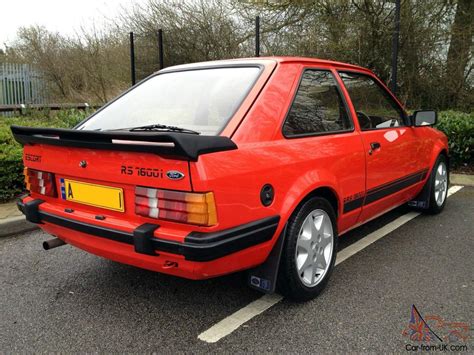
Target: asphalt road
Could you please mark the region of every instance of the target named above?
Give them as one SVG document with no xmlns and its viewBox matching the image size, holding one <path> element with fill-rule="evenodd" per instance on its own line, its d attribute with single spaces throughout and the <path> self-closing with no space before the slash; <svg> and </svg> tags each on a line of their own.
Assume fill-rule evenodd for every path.
<svg viewBox="0 0 474 355">
<path fill-rule="evenodd" d="M 197 335 L 262 295 L 246 287 L 243 273 L 212 280 L 195 282 L 158 274 L 108 261 L 69 246 L 43 251 L 40 243 L 50 237 L 39 231 L 0 239 L 0 352 L 36 352 L 40 351 L 85 352 L 99 351 L 104 352 L 297 352 L 301 353 L 357 351 L 390 352 L 405 352 L 406 344 L 413 343 L 401 334 L 409 322 L 411 305 L 415 304 L 422 315 L 434 314 L 450 322 L 468 322 L 472 328 L 474 320 L 474 218 L 474 189 L 466 187 L 449 198 L 447 208 L 438 216 L 419 216 L 337 266 L 327 289 L 319 298 L 304 304 L 295 304 L 284 300 L 248 322 L 228 336 L 213 344 L 202 342 Z M 342 237 L 339 247 L 344 248 L 406 212 L 406 208 L 400 208 Z M 469 352 L 473 351 L 474 329 L 467 343 Z"/>
</svg>

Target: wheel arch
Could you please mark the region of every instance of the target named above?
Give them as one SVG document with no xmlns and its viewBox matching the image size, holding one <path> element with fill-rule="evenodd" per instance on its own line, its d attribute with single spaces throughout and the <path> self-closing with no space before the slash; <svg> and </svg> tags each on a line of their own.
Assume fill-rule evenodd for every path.
<svg viewBox="0 0 474 355">
<path fill-rule="evenodd" d="M 336 215 L 336 218 L 339 214 L 339 202 L 337 193 L 333 189 L 328 186 L 321 186 L 316 188 L 307 195 L 304 199 L 305 201 L 313 197 L 322 197 L 326 199 L 330 203 L 333 208 Z"/>
<path fill-rule="evenodd" d="M 339 210 L 340 204 L 338 195 L 334 188 L 327 185 L 322 185 L 315 187 L 304 194 L 304 195 L 295 205 L 292 209 L 288 215 L 288 220 L 305 202 L 314 197 L 321 197 L 326 199 L 330 203 L 333 208 L 337 218 L 339 215 Z"/>
<path fill-rule="evenodd" d="M 429 172 L 430 172 L 434 169 L 434 165 L 440 155 L 444 155 L 446 158 L 447 163 L 448 167 L 448 171 L 449 171 L 450 165 L 449 152 L 447 146 L 441 142 L 438 141 L 438 142 L 434 144 L 431 157 L 430 159 Z M 429 178 L 430 174 L 428 174 L 427 179 Z"/>
<path fill-rule="evenodd" d="M 448 165 L 448 171 L 450 167 L 450 159 L 449 155 L 448 150 L 447 148 L 443 148 L 439 153 L 438 156 L 442 154 L 446 157 L 447 167 Z"/>
<path fill-rule="evenodd" d="M 298 209 L 304 203 L 309 199 L 315 196 L 319 196 L 327 199 L 333 208 L 337 219 L 341 216 L 343 203 L 339 179 L 330 171 L 321 166 L 316 169 L 312 169 L 298 175 L 294 181 L 285 189 L 285 193 L 281 195 L 282 203 L 280 210 L 281 220 L 287 222 Z"/>
</svg>

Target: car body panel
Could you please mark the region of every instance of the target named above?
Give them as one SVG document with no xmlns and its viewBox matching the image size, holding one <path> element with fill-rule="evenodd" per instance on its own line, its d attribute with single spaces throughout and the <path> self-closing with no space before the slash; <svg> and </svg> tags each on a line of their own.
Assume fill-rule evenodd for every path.
<svg viewBox="0 0 474 355">
<path fill-rule="evenodd" d="M 367 191 L 378 188 L 384 185 L 393 183 L 410 175 L 428 168 L 426 158 L 418 159 L 416 154 L 418 150 L 418 143 L 414 135 L 412 127 L 399 127 L 401 128 L 381 129 L 361 132 L 364 148 L 366 152 L 373 151 L 367 157 L 367 165 L 366 170 L 367 174 L 366 183 L 366 187 Z M 370 218 L 376 214 L 381 210 L 386 210 L 389 206 L 403 203 L 406 199 L 405 193 L 401 190 L 390 195 L 386 198 L 376 201 L 364 207 L 361 217 L 362 221 Z M 380 143 L 381 147 L 377 149 L 371 149 L 370 142 L 376 142 Z"/>
<path fill-rule="evenodd" d="M 230 138 L 237 145 L 237 149 L 200 155 L 196 161 L 170 159 L 156 154 L 52 146 L 45 144 L 26 145 L 24 151 L 24 165 L 29 168 L 55 173 L 56 180 L 64 178 L 123 188 L 125 196 L 125 212 L 112 211 L 33 193 L 23 199 L 23 203 L 41 199 L 40 211 L 94 226 L 108 228 L 133 234 L 143 224 L 156 226 L 152 237 L 172 243 L 184 244 L 192 233 L 214 233 L 279 215 L 279 223 L 270 239 L 210 261 L 190 261 L 182 256 L 164 251 L 152 256 L 138 253 L 134 246 L 72 230 L 46 221 L 38 222 L 45 231 L 89 252 L 109 259 L 147 269 L 192 279 L 204 279 L 254 267 L 265 261 L 292 214 L 308 196 L 323 189 L 331 194 L 336 202 L 337 226 L 340 235 L 353 228 L 415 197 L 421 190 L 438 155 L 442 152 L 448 153 L 447 140 L 442 133 L 430 127 L 398 127 L 361 132 L 356 113 L 347 90 L 338 74 L 338 70 L 350 70 L 376 77 L 369 70 L 349 64 L 315 59 L 292 57 L 271 57 L 201 63 L 168 68 L 163 71 L 191 70 L 216 66 L 262 66 L 262 71 L 256 83 L 220 134 Z M 282 133 L 283 123 L 297 91 L 302 73 L 307 67 L 328 70 L 333 73 L 353 122 L 354 129 L 346 132 L 293 138 L 285 138 Z M 138 216 L 134 211 L 135 186 L 144 186 L 178 191 L 213 192 L 216 206 L 217 224 L 208 227 Z M 271 184 L 276 195 L 269 206 L 263 206 L 260 196 L 263 185 Z M 175 181 L 165 177 L 166 171 L 180 171 L 185 177 Z M 369 154 L 371 141 L 381 142 L 381 149 Z M 159 169 L 163 177 L 153 176 L 153 169 Z M 393 189 L 392 184 L 397 181 L 406 181 Z M 82 159 L 87 161 L 86 169 L 80 166 Z M 390 194 L 380 194 L 388 185 Z M 409 177 L 417 173 L 416 179 Z M 378 199 L 368 200 L 375 195 Z"/>
</svg>

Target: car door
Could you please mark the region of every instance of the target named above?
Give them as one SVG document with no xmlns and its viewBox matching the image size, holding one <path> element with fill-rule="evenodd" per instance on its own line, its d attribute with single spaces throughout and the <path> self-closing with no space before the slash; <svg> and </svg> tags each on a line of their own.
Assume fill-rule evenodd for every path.
<svg viewBox="0 0 474 355">
<path fill-rule="evenodd" d="M 365 165 L 364 150 L 359 134 L 355 129 L 343 94 L 340 89 L 340 84 L 337 80 L 337 72 L 329 69 L 305 67 L 302 72 L 296 92 L 282 128 L 282 133 L 284 137 L 291 140 L 291 149 L 296 153 L 291 162 L 291 171 L 309 181 L 315 181 L 322 186 L 330 186 L 338 195 L 341 201 L 338 219 L 338 229 L 341 234 L 356 224 L 361 210 L 360 198 L 364 191 L 365 179 Z"/>
<path fill-rule="evenodd" d="M 346 88 L 358 120 L 362 139 L 366 154 L 366 193 L 361 214 L 360 221 L 364 221 L 372 218 L 395 206 L 400 204 L 413 197 L 413 187 L 425 177 L 426 171 L 422 159 L 418 159 L 417 138 L 412 127 L 408 126 L 406 116 L 402 108 L 383 85 L 371 75 L 358 72 L 341 71 L 339 74 Z"/>
</svg>

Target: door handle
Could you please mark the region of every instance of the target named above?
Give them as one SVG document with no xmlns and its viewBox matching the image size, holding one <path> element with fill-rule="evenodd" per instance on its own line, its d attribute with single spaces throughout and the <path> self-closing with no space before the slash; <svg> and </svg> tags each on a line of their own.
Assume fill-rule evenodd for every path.
<svg viewBox="0 0 474 355">
<path fill-rule="evenodd" d="M 373 151 L 377 149 L 380 149 L 381 146 L 379 142 L 373 142 L 371 143 L 370 144 L 370 148 L 368 152 L 370 156 L 371 154 L 372 156 Z"/>
<path fill-rule="evenodd" d="M 372 150 L 379 149 L 381 146 L 382 145 L 378 142 L 374 142 L 370 143 L 370 146 Z"/>
</svg>

